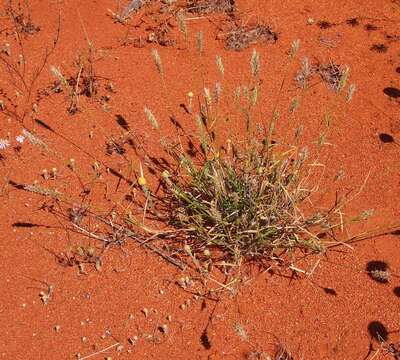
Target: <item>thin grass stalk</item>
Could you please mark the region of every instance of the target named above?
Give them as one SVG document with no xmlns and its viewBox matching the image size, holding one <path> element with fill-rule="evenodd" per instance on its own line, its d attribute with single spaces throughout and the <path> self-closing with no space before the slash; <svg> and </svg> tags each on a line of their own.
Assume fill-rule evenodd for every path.
<svg viewBox="0 0 400 360">
<path fill-rule="evenodd" d="M 266 156 L 269 156 L 272 136 L 275 128 L 275 123 L 277 119 L 277 110 L 279 105 L 279 101 L 281 98 L 283 89 L 286 82 L 291 68 L 294 61 L 299 48 L 299 40 L 293 41 L 290 53 L 290 59 L 286 66 L 284 74 L 278 92 L 276 101 L 272 111 L 268 132 L 266 140 L 267 151 L 266 152 Z"/>
</svg>

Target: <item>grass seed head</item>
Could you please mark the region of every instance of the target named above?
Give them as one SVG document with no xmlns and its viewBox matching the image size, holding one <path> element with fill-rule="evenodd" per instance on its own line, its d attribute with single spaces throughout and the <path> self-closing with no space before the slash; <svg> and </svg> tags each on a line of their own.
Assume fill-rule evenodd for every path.
<svg viewBox="0 0 400 360">
<path fill-rule="evenodd" d="M 349 77 L 350 69 L 348 66 L 346 66 L 341 73 L 340 79 L 337 87 L 337 91 L 340 92 L 343 90 L 347 83 Z M 353 92 L 355 90 L 354 88 Z"/>
<path fill-rule="evenodd" d="M 149 108 L 145 107 L 144 110 L 145 113 L 147 118 L 152 126 L 154 130 L 159 130 L 159 125 L 155 117 Z"/>
<path fill-rule="evenodd" d="M 210 89 L 208 88 L 204 88 L 204 96 L 206 100 L 207 105 L 210 106 L 212 101 Z"/>
<path fill-rule="evenodd" d="M 290 54 L 290 58 L 292 58 L 292 59 L 296 56 L 298 51 L 300 47 L 300 41 L 301 40 L 297 39 L 293 41 L 291 47 Z"/>
<path fill-rule="evenodd" d="M 259 77 L 260 63 L 259 55 L 255 49 L 253 49 L 251 60 L 251 72 L 254 77 Z"/>
<path fill-rule="evenodd" d="M 256 85 L 251 92 L 251 102 L 252 106 L 255 106 L 257 102 L 258 98 L 258 88 Z"/>
<path fill-rule="evenodd" d="M 351 84 L 349 87 L 348 92 L 346 99 L 346 102 L 349 103 L 351 101 L 356 90 L 356 86 L 355 84 Z"/>
<path fill-rule="evenodd" d="M 218 70 L 221 76 L 224 77 L 224 71 L 225 73 L 224 66 L 222 60 L 223 59 L 219 56 L 216 56 L 216 62 Z"/>
<path fill-rule="evenodd" d="M 152 49 L 152 57 L 156 67 L 161 77 L 164 77 L 164 73 L 162 64 L 161 59 L 157 50 L 158 49 Z"/>
<path fill-rule="evenodd" d="M 185 16 L 183 11 L 182 10 L 177 13 L 177 19 L 179 30 L 184 34 L 186 41 L 188 38 L 188 32 L 185 20 Z"/>
<path fill-rule="evenodd" d="M 295 99 L 292 99 L 289 110 L 290 113 L 294 113 L 298 107 L 299 106 L 299 102 L 298 98 L 293 98 Z"/>
<path fill-rule="evenodd" d="M 25 129 L 24 128 L 22 132 L 23 134 L 23 135 L 30 143 L 43 149 L 44 150 L 48 150 L 48 147 L 46 143 L 44 142 L 39 138 L 27 130 Z"/>
<path fill-rule="evenodd" d="M 201 31 L 199 31 L 196 36 L 196 44 L 197 50 L 200 56 L 201 55 L 203 54 L 204 46 L 204 39 L 203 32 Z"/>
</svg>

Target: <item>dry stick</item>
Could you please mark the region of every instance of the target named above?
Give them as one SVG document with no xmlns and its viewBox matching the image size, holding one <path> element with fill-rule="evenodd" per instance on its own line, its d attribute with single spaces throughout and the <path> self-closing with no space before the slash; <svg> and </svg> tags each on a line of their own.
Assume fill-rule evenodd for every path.
<svg viewBox="0 0 400 360">
<path fill-rule="evenodd" d="M 96 235 L 96 234 L 85 229 L 81 227 L 76 224 L 73 224 L 74 227 L 78 229 L 78 230 L 84 234 L 90 236 L 88 237 L 93 238 L 102 241 L 106 243 L 112 243 L 112 240 L 108 238 Z"/>
<path fill-rule="evenodd" d="M 148 243 L 148 239 L 146 240 L 141 240 L 137 237 L 135 233 L 117 224 L 115 224 L 110 221 L 98 216 L 96 216 L 97 219 L 105 223 L 110 226 L 115 228 L 120 231 L 124 231 L 126 235 L 137 242 L 141 245 L 154 252 L 161 257 L 172 264 L 178 267 L 179 269 L 184 270 L 186 269 L 186 265 L 184 264 L 180 261 L 171 257 L 157 247 Z M 155 235 L 165 234 L 164 233 L 164 232 L 160 232 L 160 233 Z"/>
<path fill-rule="evenodd" d="M 395 231 L 397 231 L 400 227 L 400 223 L 396 224 L 395 224 L 388 227 L 379 227 L 373 230 L 362 233 L 342 242 L 335 243 L 327 246 L 327 247 L 331 248 L 348 244 L 346 245 L 351 244 L 367 240 L 376 237 L 390 235 Z"/>
<path fill-rule="evenodd" d="M 109 346 L 108 347 L 103 349 L 99 351 L 88 355 L 83 357 L 80 357 L 77 359 L 82 360 L 87 359 L 99 354 L 103 353 L 111 349 L 112 348 L 117 346 L 121 344 L 118 342 L 114 344 Z"/>
</svg>

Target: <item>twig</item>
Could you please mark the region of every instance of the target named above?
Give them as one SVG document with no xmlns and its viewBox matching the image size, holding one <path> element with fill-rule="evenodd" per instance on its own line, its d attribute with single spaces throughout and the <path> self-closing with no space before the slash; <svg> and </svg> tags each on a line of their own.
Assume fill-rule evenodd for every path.
<svg viewBox="0 0 400 360">
<path fill-rule="evenodd" d="M 99 351 L 88 355 L 83 357 L 80 357 L 77 359 L 82 360 L 87 359 L 99 354 L 103 353 L 110 349 L 119 345 L 121 344 L 118 342 L 114 344 L 109 346 L 108 347 L 103 349 Z"/>
<path fill-rule="evenodd" d="M 96 218 L 110 226 L 114 227 L 118 230 L 120 231 L 124 231 L 126 235 L 140 244 L 150 250 L 154 252 L 165 260 L 178 267 L 179 269 L 184 270 L 186 269 L 186 265 L 180 261 L 176 259 L 173 258 L 167 254 L 157 247 L 147 242 L 149 240 L 142 240 L 137 237 L 135 233 L 117 224 L 114 224 L 107 220 L 101 217 L 97 216 Z M 156 235 L 159 235 L 163 234 L 161 231 L 160 233 Z"/>
<path fill-rule="evenodd" d="M 79 230 L 81 232 L 90 237 L 107 243 L 111 243 L 112 241 L 111 239 L 104 237 L 99 236 L 81 227 L 76 224 L 73 224 L 73 226 Z"/>
</svg>

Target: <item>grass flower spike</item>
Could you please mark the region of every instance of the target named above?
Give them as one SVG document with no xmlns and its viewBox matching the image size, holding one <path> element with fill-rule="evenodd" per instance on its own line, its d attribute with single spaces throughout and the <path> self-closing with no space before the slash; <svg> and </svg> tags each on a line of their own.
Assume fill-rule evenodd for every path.
<svg viewBox="0 0 400 360">
<path fill-rule="evenodd" d="M 0 150 L 4 150 L 8 147 L 10 146 L 10 142 L 6 139 L 0 139 Z"/>
</svg>

